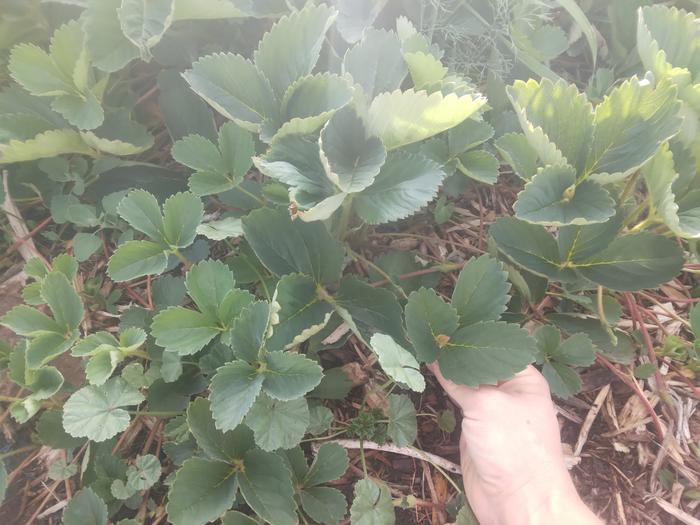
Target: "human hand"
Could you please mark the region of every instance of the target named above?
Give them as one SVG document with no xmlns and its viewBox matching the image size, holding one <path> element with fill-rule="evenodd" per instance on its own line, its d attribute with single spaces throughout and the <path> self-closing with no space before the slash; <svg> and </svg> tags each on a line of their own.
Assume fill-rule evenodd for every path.
<svg viewBox="0 0 700 525">
<path fill-rule="evenodd" d="M 512 379 L 497 386 L 486 385 L 476 388 L 457 385 L 443 377 L 436 363 L 428 366 L 453 401 L 461 408 L 463 416 L 460 442 L 461 464 L 465 492 L 471 507 L 481 525 L 562 524 L 597 524 L 602 523 L 580 500 L 565 465 L 556 415 L 546 380 L 532 365 Z"/>
</svg>

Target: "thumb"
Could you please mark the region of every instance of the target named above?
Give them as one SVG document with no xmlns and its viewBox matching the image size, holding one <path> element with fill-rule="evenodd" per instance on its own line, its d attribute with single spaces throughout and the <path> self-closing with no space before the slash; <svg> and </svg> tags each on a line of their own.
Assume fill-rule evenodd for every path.
<svg viewBox="0 0 700 525">
<path fill-rule="evenodd" d="M 427 365 L 427 367 L 435 376 L 442 387 L 456 405 L 457 404 L 461 409 L 463 413 L 467 407 L 468 401 L 470 397 L 475 391 L 473 388 L 461 385 L 458 385 L 444 377 L 437 362 L 434 362 Z"/>
</svg>

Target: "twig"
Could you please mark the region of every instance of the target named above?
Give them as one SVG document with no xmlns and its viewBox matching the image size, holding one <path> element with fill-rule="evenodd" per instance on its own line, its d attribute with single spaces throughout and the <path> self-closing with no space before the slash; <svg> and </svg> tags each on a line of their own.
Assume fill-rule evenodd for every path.
<svg viewBox="0 0 700 525">
<path fill-rule="evenodd" d="M 588 438 L 589 432 L 610 390 L 610 383 L 602 388 L 596 397 L 582 425 L 574 450 L 574 456 L 579 456 Z"/>
<path fill-rule="evenodd" d="M 347 449 L 358 450 L 361 448 L 386 452 L 402 455 L 425 461 L 438 466 L 451 473 L 461 475 L 461 466 L 437 455 L 409 447 L 400 447 L 390 444 L 379 445 L 373 442 L 363 441 L 361 445 L 360 440 L 340 439 L 328 441 L 328 442 L 337 444 Z"/>
<path fill-rule="evenodd" d="M 6 170 L 2 170 L 2 182 L 5 194 L 5 199 L 1 209 L 6 213 L 10 227 L 16 239 L 16 243 L 21 242 L 17 247 L 20 254 L 26 262 L 37 256 L 45 262 L 47 262 L 37 249 L 32 239 L 31 234 L 22 218 L 18 209 L 12 199 L 9 191 L 8 174 Z"/>
<path fill-rule="evenodd" d="M 670 503 L 660 498 L 655 498 L 656 503 L 666 512 L 671 515 L 677 519 L 681 522 L 687 525 L 700 525 L 700 521 L 682 510 L 676 507 Z"/>
</svg>

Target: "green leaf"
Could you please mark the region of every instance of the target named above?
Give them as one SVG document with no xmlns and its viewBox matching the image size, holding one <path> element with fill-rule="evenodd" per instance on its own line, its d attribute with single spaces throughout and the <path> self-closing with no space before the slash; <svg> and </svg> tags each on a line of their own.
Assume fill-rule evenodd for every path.
<svg viewBox="0 0 700 525">
<path fill-rule="evenodd" d="M 117 211 L 120 216 L 129 223 L 131 227 L 143 233 L 155 241 L 160 241 L 163 237 L 163 220 L 158 202 L 152 194 L 144 190 L 137 189 L 129 192 L 118 204 Z"/>
<path fill-rule="evenodd" d="M 433 289 L 422 288 L 410 294 L 405 310 L 406 324 L 408 335 L 416 352 L 418 359 L 424 362 L 432 362 L 436 360 L 445 341 L 449 339 L 458 327 L 459 315 L 456 309 L 442 300 Z M 455 295 L 463 296 L 465 285 L 461 285 L 460 291 L 455 290 Z M 460 286 L 461 278 L 457 285 Z"/>
<path fill-rule="evenodd" d="M 300 77 L 310 74 L 317 62 L 326 32 L 336 17 L 336 12 L 331 8 L 325 5 L 309 5 L 303 9 L 281 18 L 261 40 L 254 55 L 256 65 L 269 81 L 276 96 L 281 100 L 289 86 Z"/>
<path fill-rule="evenodd" d="M 233 272 L 221 261 L 205 260 L 193 266 L 186 274 L 185 286 L 189 295 L 202 313 L 213 318 L 217 317 L 219 307 L 228 293 L 234 289 L 235 283 Z"/>
<path fill-rule="evenodd" d="M 603 187 L 589 179 L 577 183 L 575 170 L 571 166 L 563 165 L 553 166 L 549 165 L 540 170 L 525 186 L 514 206 L 515 215 L 520 219 L 537 224 L 560 226 L 572 224 L 577 225 L 605 222 L 615 214 L 615 201 Z"/>
<path fill-rule="evenodd" d="M 426 139 L 457 125 L 475 113 L 484 106 L 486 99 L 479 95 L 469 93 L 460 95 L 456 93 L 445 95 L 438 91 L 429 94 L 425 91 L 416 91 L 410 89 L 403 92 L 382 93 L 375 97 L 368 110 L 368 127 L 371 133 L 378 136 L 389 150 Z M 410 126 L 405 124 L 411 122 Z"/>
<path fill-rule="evenodd" d="M 84 233 L 80 232 L 75 235 L 73 239 L 73 247 L 76 259 L 80 262 L 83 262 L 89 259 L 91 255 L 95 253 L 102 245 L 102 239 L 93 233 Z"/>
<path fill-rule="evenodd" d="M 301 491 L 299 496 L 303 510 L 307 514 L 316 522 L 331 525 L 336 525 L 345 517 L 347 510 L 347 502 L 343 493 L 336 489 L 327 487 L 311 487 Z"/>
<path fill-rule="evenodd" d="M 408 66 L 413 81 L 414 87 L 419 88 L 438 82 L 444 79 L 448 72 L 448 70 L 437 57 L 429 53 L 421 52 L 404 53 L 404 58 Z"/>
<path fill-rule="evenodd" d="M 303 486 L 307 488 L 323 484 L 340 478 L 346 471 L 348 467 L 348 456 L 346 450 L 341 446 L 335 443 L 325 443 L 320 446 L 313 462 L 304 476 L 303 482 Z"/>
<path fill-rule="evenodd" d="M 242 222 L 240 218 L 234 217 L 226 217 L 219 220 L 213 220 L 199 225 L 196 230 L 198 235 L 202 235 L 214 241 L 220 241 L 228 238 L 241 237 L 243 234 Z"/>
<path fill-rule="evenodd" d="M 182 74 L 193 90 L 217 111 L 240 126 L 252 132 L 259 132 L 261 123 L 267 118 L 276 116 L 278 109 L 274 94 L 269 81 L 254 65 L 240 55 L 219 53 L 206 56 L 193 63 L 191 69 Z M 231 75 L 230 71 L 236 71 L 236 75 Z"/>
<path fill-rule="evenodd" d="M 169 307 L 155 316 L 151 328 L 152 334 L 156 339 L 156 344 L 170 351 L 175 352 L 182 356 L 196 353 L 221 332 L 216 317 L 203 313 L 181 307 Z"/>
<path fill-rule="evenodd" d="M 401 308 L 395 295 L 388 290 L 376 288 L 353 276 L 346 276 L 341 280 L 339 289 L 335 297 L 335 306 L 340 308 L 351 317 L 351 323 L 355 325 L 358 332 L 355 334 L 367 341 L 377 332 L 388 334 L 401 345 L 405 340 Z M 340 314 L 341 310 L 335 309 Z M 344 316 L 343 321 L 348 321 Z"/>
<path fill-rule="evenodd" d="M 395 381 L 417 392 L 422 392 L 425 388 L 425 381 L 420 371 L 420 365 L 413 356 L 406 350 L 395 342 L 391 337 L 380 333 L 373 335 L 370 341 L 371 348 L 377 355 L 380 365 L 385 373 Z"/>
<path fill-rule="evenodd" d="M 130 386 L 122 378 L 114 378 L 109 380 L 102 387 L 92 386 L 86 386 L 74 393 L 66 402 L 64 406 L 63 423 L 64 428 L 72 437 L 85 437 L 98 442 L 107 440 L 128 427 L 130 420 L 129 413 L 121 407 L 141 404 L 144 399 L 143 395 L 136 389 Z"/>
<path fill-rule="evenodd" d="M 283 401 L 290 401 L 303 396 L 315 388 L 320 382 L 322 378 L 322 369 L 318 364 L 302 355 L 288 352 L 271 352 L 266 355 L 266 370 L 264 374 L 263 390 L 272 398 Z"/>
<path fill-rule="evenodd" d="M 331 237 L 323 224 L 319 222 L 307 223 L 291 220 L 285 211 L 265 208 L 253 212 L 243 219 L 243 229 L 247 240 L 262 263 L 272 272 L 282 276 L 291 273 L 300 273 L 311 275 L 318 284 L 337 281 L 342 271 L 344 252 L 342 244 Z"/>
<path fill-rule="evenodd" d="M 117 11 L 121 4 L 121 0 L 88 0 L 84 16 L 85 45 L 95 66 L 103 71 L 110 72 L 118 71 L 139 55 L 138 47 L 128 40 L 122 31 Z"/>
<path fill-rule="evenodd" d="M 168 242 L 171 247 L 184 248 L 192 244 L 196 236 L 196 230 L 202 220 L 203 214 L 203 206 L 200 198 L 189 192 L 184 192 L 173 195 L 166 200 L 163 206 L 164 239 Z"/>
<path fill-rule="evenodd" d="M 207 172 L 224 173 L 227 171 L 220 151 L 216 144 L 204 137 L 199 135 L 189 135 L 174 143 L 171 152 L 172 157 L 178 162 L 199 172 Z"/>
<path fill-rule="evenodd" d="M 107 114 L 102 125 L 91 131 L 82 131 L 80 135 L 83 141 L 92 148 L 111 155 L 122 156 L 133 155 L 144 152 L 153 146 L 154 139 L 145 126 L 132 120 L 128 111 L 120 110 Z"/>
<path fill-rule="evenodd" d="M 654 375 L 658 370 L 657 365 L 653 363 L 645 363 L 638 366 L 634 368 L 634 376 L 639 379 L 647 379 Z"/>
<path fill-rule="evenodd" d="M 274 324 L 272 334 L 266 345 L 269 350 L 285 350 L 295 347 L 323 329 L 329 320 L 333 311 L 330 305 L 319 298 L 316 285 L 311 277 L 297 274 L 290 274 L 281 278 L 278 282 L 273 301 L 279 305 L 278 322 Z"/>
<path fill-rule="evenodd" d="M 222 517 L 221 522 L 222 525 L 259 525 L 259 522 L 257 520 L 250 517 L 237 511 L 229 511 Z"/>
<path fill-rule="evenodd" d="M 8 474 L 4 462 L 0 462 L 0 503 L 3 503 L 6 493 L 7 486 L 7 482 Z"/>
<path fill-rule="evenodd" d="M 371 185 L 386 160 L 386 150 L 381 141 L 376 137 L 369 135 L 362 120 L 353 108 L 348 106 L 336 112 L 323 129 L 320 136 L 321 157 L 328 177 L 341 191 L 349 193 L 359 192 Z"/>
<path fill-rule="evenodd" d="M 216 428 L 223 431 L 233 430 L 241 423 L 261 391 L 266 376 L 261 374 L 251 365 L 242 361 L 234 361 L 218 369 L 211 381 L 209 399 L 211 403 L 211 410 L 216 424 Z"/>
<path fill-rule="evenodd" d="M 190 134 L 200 135 L 211 140 L 216 140 L 217 132 L 214 121 L 214 116 L 209 106 L 197 94 L 192 91 L 180 72 L 174 69 L 168 69 L 160 72 L 158 76 L 158 85 L 159 91 L 158 102 L 165 124 L 174 143 Z"/>
<path fill-rule="evenodd" d="M 159 479 L 161 475 L 161 465 L 157 457 L 150 454 L 145 454 L 137 457 L 133 465 L 131 465 L 127 471 L 127 487 L 139 491 L 147 490 L 153 486 Z"/>
<path fill-rule="evenodd" d="M 367 188 L 355 198 L 354 204 L 357 214 L 366 222 L 370 224 L 380 224 L 405 218 L 413 214 L 426 205 L 435 197 L 445 175 L 439 164 L 423 156 L 404 153 L 398 153 L 390 156 L 382 167 L 373 184 Z"/>
<path fill-rule="evenodd" d="M 393 525 L 395 522 L 395 517 L 391 494 L 387 485 L 382 482 L 367 478 L 357 481 L 354 488 L 354 499 L 350 511 L 352 525 Z"/>
<path fill-rule="evenodd" d="M 268 303 L 261 301 L 256 301 L 251 304 L 243 308 L 238 317 L 233 324 L 231 332 L 231 345 L 234 349 L 234 353 L 240 358 L 250 363 L 257 361 L 268 337 L 274 312 Z"/>
<path fill-rule="evenodd" d="M 167 262 L 167 257 L 162 245 L 149 241 L 128 241 L 117 248 L 117 249 L 110 258 L 107 270 L 109 277 L 113 280 L 119 282 L 131 280 L 141 276 L 159 274 L 166 270 Z"/>
<path fill-rule="evenodd" d="M 457 159 L 457 167 L 463 174 L 472 179 L 487 184 L 496 184 L 499 173 L 500 163 L 494 155 L 484 150 L 477 150 L 461 154 Z"/>
<path fill-rule="evenodd" d="M 683 251 L 674 240 L 658 235 L 647 233 L 640 233 L 617 238 L 605 249 L 597 254 L 581 262 L 576 262 L 574 267 L 586 278 L 613 290 L 634 291 L 649 288 L 654 288 L 671 280 L 680 272 L 683 264 Z"/>
<path fill-rule="evenodd" d="M 173 20 L 174 0 L 122 0 L 121 6 L 117 11 L 120 24 L 124 36 L 138 48 L 142 59 L 148 61 L 151 57 L 150 49 L 160 41 Z"/>
<path fill-rule="evenodd" d="M 211 411 L 210 401 L 205 398 L 198 398 L 191 402 L 187 410 L 187 424 L 198 445 L 208 457 L 214 460 L 232 463 L 234 459 L 241 458 L 246 451 L 253 445 L 249 430 L 244 427 L 238 427 L 232 431 L 226 432 L 217 429 Z"/>
<path fill-rule="evenodd" d="M 532 148 L 526 136 L 521 133 L 506 133 L 497 139 L 494 144 L 504 161 L 510 165 L 517 176 L 525 180 L 531 179 L 535 174 L 537 170 L 537 163 L 538 155 L 536 150 Z"/>
<path fill-rule="evenodd" d="M 516 264 L 522 266 L 537 275 L 564 282 L 574 281 L 577 277 L 572 269 L 562 267 L 557 242 L 547 231 L 544 227 L 527 223 L 511 217 L 503 217 L 496 220 L 489 229 L 489 233 L 494 240 L 499 250 L 509 259 Z"/>
<path fill-rule="evenodd" d="M 291 401 L 277 401 L 264 394 L 256 400 L 245 419 L 246 425 L 254 431 L 255 442 L 262 450 L 273 451 L 280 449 L 290 449 L 298 445 L 306 432 L 310 422 L 310 416 L 307 401 L 303 398 L 296 399 Z"/>
<path fill-rule="evenodd" d="M 271 120 L 264 127 L 261 134 L 261 138 L 267 141 L 276 140 L 283 136 L 290 134 L 309 134 L 314 132 L 325 124 L 336 111 L 351 101 L 353 94 L 353 89 L 349 78 L 327 73 L 320 73 L 299 78 L 288 89 L 282 101 L 282 107 L 279 121 Z"/>
<path fill-rule="evenodd" d="M 555 83 L 548 79 L 543 79 L 539 82 L 531 79 L 526 82 L 518 80 L 511 86 L 507 88 L 507 92 L 520 121 L 524 133 L 545 164 L 570 164 L 578 173 L 582 173 L 585 167 L 594 131 L 594 119 L 593 108 L 585 95 L 579 92 L 576 86 L 561 80 Z"/>
<path fill-rule="evenodd" d="M 67 337 L 61 334 L 51 332 L 47 332 L 31 339 L 27 348 L 27 357 L 26 359 L 28 368 L 38 368 L 49 362 L 69 349 L 75 341 L 75 337 Z"/>
<path fill-rule="evenodd" d="M 400 87 L 408 71 L 402 55 L 400 42 L 394 32 L 381 29 L 368 28 L 362 36 L 362 40 L 347 50 L 343 58 L 342 71 L 351 75 L 355 83 L 360 85 L 370 100 L 384 92 L 392 92 Z"/>
<path fill-rule="evenodd" d="M 28 140 L 11 140 L 6 144 L 0 144 L 0 163 L 5 164 L 28 161 L 68 154 L 78 154 L 94 156 L 95 152 L 85 143 L 78 132 L 70 129 L 57 129 L 41 133 Z"/>
<path fill-rule="evenodd" d="M 244 471 L 238 475 L 241 493 L 249 506 L 264 520 L 271 523 L 282 525 L 293 525 L 297 524 L 296 505 L 293 498 L 294 493 L 290 473 L 282 460 L 278 455 L 260 450 L 254 449 L 248 452 L 244 459 Z"/>
<path fill-rule="evenodd" d="M 105 115 L 100 102 L 93 93 L 89 92 L 84 95 L 65 95 L 55 98 L 51 104 L 51 108 L 79 129 L 86 130 L 94 129 L 102 125 L 105 119 Z"/>
<path fill-rule="evenodd" d="M 0 320 L 2 324 L 20 336 L 33 336 L 40 335 L 44 332 L 50 332 L 61 333 L 61 327 L 52 319 L 45 314 L 34 308 L 24 305 L 18 305 L 4 315 Z"/>
<path fill-rule="evenodd" d="M 108 521 L 108 508 L 104 501 L 94 492 L 92 488 L 88 487 L 81 490 L 71 498 L 63 513 L 63 521 L 64 525 L 107 525 Z"/>
<path fill-rule="evenodd" d="M 56 271 L 52 271 L 43 279 L 40 292 L 42 298 L 50 308 L 57 323 L 63 327 L 65 331 L 74 332 L 82 321 L 85 314 L 82 301 L 80 297 L 64 274 Z"/>
<path fill-rule="evenodd" d="M 238 479 L 231 465 L 216 461 L 211 461 L 199 458 L 191 458 L 186 461 L 178 471 L 170 488 L 166 510 L 168 514 L 168 520 L 174 525 L 203 525 L 216 519 L 233 506 L 238 486 Z"/>
<path fill-rule="evenodd" d="M 452 296 L 452 306 L 459 315 L 461 325 L 469 325 L 481 321 L 494 321 L 499 319 L 510 299 L 509 295 L 510 285 L 507 281 L 507 274 L 503 269 L 502 265 L 487 254 L 470 260 L 461 271 Z"/>
<path fill-rule="evenodd" d="M 106 349 L 98 352 L 90 358 L 86 366 L 86 377 L 89 383 L 95 385 L 103 385 L 111 376 L 118 365 L 124 358 L 123 354 L 118 350 L 108 350 Z"/>
<path fill-rule="evenodd" d="M 478 323 L 459 329 L 444 346 L 438 358 L 440 370 L 446 378 L 460 384 L 474 387 L 484 384 L 495 384 L 499 381 L 511 378 L 514 374 L 522 370 L 534 360 L 536 349 L 534 342 L 524 330 L 515 325 L 502 322 L 487 321 Z"/>
<path fill-rule="evenodd" d="M 41 415 L 37 423 L 37 429 L 38 437 L 41 443 L 53 449 L 60 449 L 71 450 L 82 445 L 86 439 L 75 438 L 66 433 L 63 428 L 61 411 L 53 410 L 45 410 Z"/>
<path fill-rule="evenodd" d="M 495 132 L 493 127 L 487 122 L 469 118 L 447 132 L 449 156 L 455 157 L 483 143 L 492 138 Z"/>
<path fill-rule="evenodd" d="M 586 334 L 582 333 L 575 334 L 562 343 L 559 331 L 554 327 L 546 325 L 538 329 L 534 336 L 538 347 L 537 363 L 543 365 L 542 372 L 548 382 L 553 393 L 564 398 L 569 397 L 579 392 L 581 387 L 581 379 L 573 368 L 579 366 L 590 366 L 595 360 L 593 344 Z"/>
<path fill-rule="evenodd" d="M 389 396 L 389 406 L 387 411 L 388 423 L 387 433 L 397 447 L 411 446 L 416 440 L 418 430 L 416 416 L 416 411 L 412 401 L 408 396 L 393 394 Z"/>
<path fill-rule="evenodd" d="M 356 42 L 368 32 L 379 14 L 386 5 L 387 0 L 339 0 L 337 3 L 339 11 L 337 26 L 338 31 L 345 40 L 350 43 Z"/>
<path fill-rule="evenodd" d="M 633 77 L 615 88 L 595 109 L 595 129 L 589 157 L 586 167 L 586 173 L 605 174 L 611 175 L 618 174 L 626 175 L 637 169 L 653 156 L 664 142 L 678 133 L 682 120 L 678 114 L 680 105 L 676 98 L 676 89 L 671 81 L 661 80 L 655 88 L 646 80 L 641 81 Z"/>
</svg>

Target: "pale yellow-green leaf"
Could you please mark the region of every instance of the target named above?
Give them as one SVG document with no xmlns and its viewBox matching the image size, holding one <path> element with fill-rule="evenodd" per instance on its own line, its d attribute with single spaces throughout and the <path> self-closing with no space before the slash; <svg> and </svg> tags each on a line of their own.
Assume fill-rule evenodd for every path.
<svg viewBox="0 0 700 525">
<path fill-rule="evenodd" d="M 29 161 L 66 154 L 78 154 L 95 156 L 95 152 L 84 142 L 78 132 L 68 129 L 60 129 L 43 132 L 31 139 L 23 141 L 13 140 L 6 144 L 0 144 L 0 164 Z"/>
</svg>

